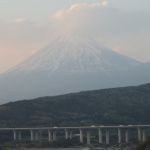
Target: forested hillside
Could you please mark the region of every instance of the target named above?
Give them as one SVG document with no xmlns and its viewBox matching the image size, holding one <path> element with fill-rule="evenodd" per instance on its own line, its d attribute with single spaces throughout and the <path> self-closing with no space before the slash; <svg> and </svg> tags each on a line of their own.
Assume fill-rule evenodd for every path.
<svg viewBox="0 0 150 150">
<path fill-rule="evenodd" d="M 51 97 L 43 97 L 31 100 L 25 100 L 14 102 L 7 103 L 0 106 L 0 127 L 27 127 L 50 126 L 76 126 L 83 125 L 81 126 L 92 125 L 109 125 L 132 124 L 150 124 L 150 118 L 149 120 L 150 112 L 150 84 L 143 85 L 134 87 L 116 88 L 101 90 L 89 91 Z"/>
</svg>

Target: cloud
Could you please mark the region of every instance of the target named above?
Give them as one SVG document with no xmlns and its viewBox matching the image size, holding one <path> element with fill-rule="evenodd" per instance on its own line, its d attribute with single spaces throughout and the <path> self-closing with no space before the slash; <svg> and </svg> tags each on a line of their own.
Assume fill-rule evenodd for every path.
<svg viewBox="0 0 150 150">
<path fill-rule="evenodd" d="M 80 34 L 86 34 L 94 36 L 105 36 L 116 35 L 137 34 L 144 34 L 141 32 L 144 32 L 150 29 L 150 21 L 148 21 L 150 16 L 150 14 L 144 13 L 137 13 L 121 11 L 110 6 L 109 6 L 107 1 L 103 1 L 102 4 L 98 3 L 89 4 L 83 3 L 85 4 L 75 4 L 71 6 L 68 10 L 62 10 L 55 13 L 51 18 L 51 27 L 53 31 L 57 31 L 58 34 L 62 33 L 63 34 L 69 34 L 67 33 L 75 34 L 73 33 Z M 103 7 L 106 6 L 108 7 Z"/>
<path fill-rule="evenodd" d="M 93 19 L 91 18 L 98 16 L 98 11 L 103 5 L 98 3 L 88 4 L 85 3 L 81 4 L 75 4 L 71 6 L 68 10 L 62 10 L 55 13 L 51 18 L 52 28 L 54 28 L 53 31 L 57 31 L 58 34 L 67 34 L 71 33 L 72 34 L 77 33 L 77 34 L 86 32 L 84 31 L 87 30 L 91 30 L 91 27 L 90 27 L 93 21 Z"/>
<path fill-rule="evenodd" d="M 109 4 L 108 1 L 104 1 L 101 3 L 105 6 L 107 6 Z"/>
<path fill-rule="evenodd" d="M 0 17 L 0 64 L 3 64 L 3 66 L 7 65 L 7 61 L 5 65 L 2 61 L 7 60 L 12 60 L 10 66 L 13 66 L 19 62 L 19 57 L 23 60 L 33 54 L 38 50 L 43 47 L 47 45 L 52 38 L 56 36 L 67 35 L 69 34 L 94 37 L 101 43 L 105 46 L 110 48 L 116 51 L 142 61 L 146 61 L 150 60 L 149 42 L 150 36 L 150 13 L 144 12 L 130 12 L 122 11 L 110 6 L 107 0 L 101 3 L 97 3 L 89 4 L 85 3 L 81 4 L 76 4 L 72 5 L 69 9 L 65 10 L 61 10 L 57 11 L 54 15 L 50 17 L 49 22 L 43 26 L 38 26 L 34 21 L 23 18 L 25 17 L 15 19 L 10 21 L 6 21 Z M 142 50 L 138 52 L 138 56 L 137 53 L 137 47 Z M 12 58 L 13 53 L 15 55 Z"/>
<path fill-rule="evenodd" d="M 12 22 L 16 22 L 17 23 L 26 21 L 26 19 L 24 18 L 19 18 L 17 19 L 9 21 Z"/>
<path fill-rule="evenodd" d="M 52 31 L 53 35 L 64 35 L 69 34 L 87 36 L 93 37 L 97 39 L 101 43 L 105 46 L 116 51 L 138 60 L 143 61 L 150 61 L 149 55 L 150 55 L 148 40 L 150 37 L 150 13 L 146 12 L 129 12 L 117 9 L 111 6 L 106 0 L 101 3 L 97 3 L 89 4 L 84 3 L 82 4 L 75 4 L 71 6 L 68 10 L 62 10 L 55 13 L 51 18 L 51 25 L 50 27 Z M 137 44 L 141 49 L 141 54 L 136 55 L 136 50 Z M 120 47 L 116 47 L 117 44 Z"/>
</svg>

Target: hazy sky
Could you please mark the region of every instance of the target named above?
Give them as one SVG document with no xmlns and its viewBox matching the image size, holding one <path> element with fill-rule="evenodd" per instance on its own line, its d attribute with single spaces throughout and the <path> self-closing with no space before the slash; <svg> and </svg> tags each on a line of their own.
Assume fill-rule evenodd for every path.
<svg viewBox="0 0 150 150">
<path fill-rule="evenodd" d="M 48 44 L 51 39 L 56 36 L 62 35 L 71 34 L 94 37 L 103 45 L 123 54 L 140 61 L 145 62 L 150 61 L 150 0 L 106 0 L 108 1 L 100 0 L 0 0 L 0 73 L 4 72 L 14 66 L 21 62 Z"/>
</svg>

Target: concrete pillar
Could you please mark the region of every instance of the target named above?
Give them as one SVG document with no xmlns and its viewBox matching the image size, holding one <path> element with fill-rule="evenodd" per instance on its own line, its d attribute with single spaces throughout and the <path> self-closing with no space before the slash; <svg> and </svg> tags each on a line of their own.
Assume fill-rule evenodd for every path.
<svg viewBox="0 0 150 150">
<path fill-rule="evenodd" d="M 121 143 L 121 130 L 122 129 L 118 128 L 118 143 Z"/>
<path fill-rule="evenodd" d="M 80 142 L 83 143 L 83 130 L 81 129 L 79 129 L 80 133 Z"/>
<path fill-rule="evenodd" d="M 18 140 L 21 140 L 21 131 L 19 131 L 18 134 Z"/>
<path fill-rule="evenodd" d="M 69 137 L 68 131 L 69 130 L 65 129 L 65 139 L 68 139 Z"/>
<path fill-rule="evenodd" d="M 31 141 L 35 140 L 34 139 L 34 134 L 33 130 L 30 130 L 31 136 Z"/>
<path fill-rule="evenodd" d="M 138 140 L 140 143 L 141 139 L 141 128 L 140 127 L 136 128 L 138 129 Z"/>
<path fill-rule="evenodd" d="M 56 140 L 56 131 L 53 131 L 53 140 Z"/>
<path fill-rule="evenodd" d="M 109 144 L 109 130 L 107 128 L 106 133 L 106 144 Z"/>
<path fill-rule="evenodd" d="M 73 137 L 73 132 L 74 131 L 70 130 L 70 139 L 74 138 Z"/>
<path fill-rule="evenodd" d="M 39 129 L 39 143 L 41 146 L 42 142 L 42 131 L 43 130 Z"/>
<path fill-rule="evenodd" d="M 99 143 L 102 144 L 102 129 L 99 128 L 98 131 L 99 129 Z"/>
<path fill-rule="evenodd" d="M 87 144 L 90 144 L 90 130 L 88 130 L 87 133 Z"/>
<path fill-rule="evenodd" d="M 38 141 L 39 137 L 39 132 L 37 130 L 35 133 L 35 140 Z"/>
<path fill-rule="evenodd" d="M 145 141 L 146 139 L 145 129 L 143 129 L 142 132 L 142 141 Z"/>
<path fill-rule="evenodd" d="M 14 141 L 17 140 L 17 135 L 16 130 L 13 130 L 14 136 Z"/>
<path fill-rule="evenodd" d="M 52 134 L 50 130 L 48 130 L 48 141 L 52 141 Z"/>
<path fill-rule="evenodd" d="M 129 141 L 129 133 L 127 128 L 125 131 L 125 142 L 128 143 Z"/>
</svg>

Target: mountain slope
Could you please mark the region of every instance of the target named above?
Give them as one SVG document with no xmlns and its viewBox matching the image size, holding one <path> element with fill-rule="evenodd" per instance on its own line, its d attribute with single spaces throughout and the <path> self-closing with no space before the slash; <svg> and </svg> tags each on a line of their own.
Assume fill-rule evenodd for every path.
<svg viewBox="0 0 150 150">
<path fill-rule="evenodd" d="M 117 88 L 101 90 L 89 91 L 70 94 L 60 96 L 48 97 L 43 97 L 31 100 L 25 100 L 16 102 L 12 102 L 0 106 L 0 127 L 28 127 L 35 126 L 33 127 L 42 126 L 77 126 L 84 125 L 82 126 L 93 125 L 109 125 L 132 124 L 150 124 L 149 116 L 150 114 L 150 84 L 147 84 L 134 87 Z"/>
<path fill-rule="evenodd" d="M 113 70 L 128 70 L 140 64 L 140 63 L 130 58 L 117 53 L 113 51 L 103 47 L 95 41 L 92 39 L 83 38 L 75 37 L 60 37 L 52 42 L 46 47 L 42 49 L 37 53 L 15 68 L 12 70 L 19 71 L 23 71 L 44 70 L 48 70 L 51 72 L 63 72 L 61 71 L 68 72 L 92 72 L 105 71 L 105 72 Z"/>
<path fill-rule="evenodd" d="M 132 59 L 122 55 L 103 47 L 97 43 L 92 39 L 83 38 L 79 37 L 62 37 L 57 39 L 52 42 L 46 47 L 41 50 L 37 53 L 19 65 L 5 73 L 0 76 L 0 87 L 1 103 L 23 99 L 29 99 L 38 97 L 43 96 L 50 96 L 63 94 L 81 91 L 123 86 L 134 85 L 138 85 L 140 81 L 135 80 L 134 71 L 132 76 L 132 70 L 142 64 Z M 149 79 L 142 78 L 144 83 L 149 82 Z"/>
</svg>

